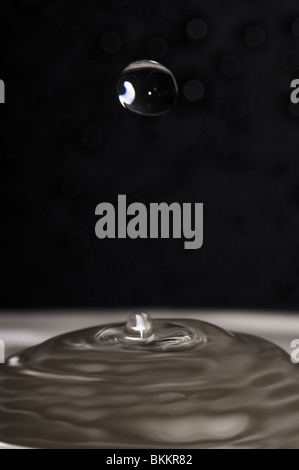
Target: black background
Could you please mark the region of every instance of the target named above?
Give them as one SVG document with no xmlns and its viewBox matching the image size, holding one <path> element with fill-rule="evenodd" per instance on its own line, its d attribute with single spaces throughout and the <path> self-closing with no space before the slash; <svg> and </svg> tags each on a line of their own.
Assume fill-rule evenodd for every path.
<svg viewBox="0 0 299 470">
<path fill-rule="evenodd" d="M 1 47 L 0 77 L 6 83 L 6 105 L 1 105 L 0 212 L 1 219 L 0 242 L 1 283 L 0 308 L 34 308 L 151 306 L 278 309 L 296 310 L 299 305 L 299 105 L 290 105 L 290 82 L 299 75 L 299 6 L 296 0 L 162 0 L 157 1 L 111 0 L 2 0 L 0 5 Z M 95 207 L 102 201 L 116 204 L 118 194 L 127 194 L 129 202 L 204 202 L 204 247 L 196 251 L 185 251 L 181 240 L 98 240 L 95 235 Z M 181 95 L 176 108 L 165 116 L 153 118 L 135 115 L 121 108 L 115 91 L 120 73 L 130 62 L 145 58 L 157 60 L 169 67 L 177 79 Z"/>
</svg>

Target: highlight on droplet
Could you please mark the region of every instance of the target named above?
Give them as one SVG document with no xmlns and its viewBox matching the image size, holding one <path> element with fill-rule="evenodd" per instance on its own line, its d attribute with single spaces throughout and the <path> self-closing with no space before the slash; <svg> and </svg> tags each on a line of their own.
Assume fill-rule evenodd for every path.
<svg viewBox="0 0 299 470">
<path fill-rule="evenodd" d="M 121 103 L 124 108 L 126 108 L 126 105 L 130 105 L 129 106 L 134 102 L 136 95 L 135 89 L 131 83 L 127 81 L 125 81 L 123 85 L 125 87 L 126 91 L 124 94 L 120 95 L 119 96 L 120 103 Z"/>
</svg>

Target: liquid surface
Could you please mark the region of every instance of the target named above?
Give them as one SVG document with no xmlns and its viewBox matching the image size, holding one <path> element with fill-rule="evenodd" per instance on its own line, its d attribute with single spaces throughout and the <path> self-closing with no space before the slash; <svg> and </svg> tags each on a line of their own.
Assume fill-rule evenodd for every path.
<svg viewBox="0 0 299 470">
<path fill-rule="evenodd" d="M 124 70 L 118 82 L 118 86 L 117 90 L 120 102 L 125 108 L 135 113 L 150 116 L 155 116 L 163 114 L 167 112 L 174 106 L 178 96 L 178 88 L 173 74 L 164 66 L 156 62 L 148 60 L 142 60 L 131 64 Z"/>
<path fill-rule="evenodd" d="M 117 324 L 84 330 L 57 337 L 10 358 L 0 370 L 0 441 L 15 446 L 38 448 L 255 448 L 299 448 L 299 368 L 292 364 L 288 355 L 272 343 L 248 335 L 232 334 L 210 324 L 194 320 L 158 320 L 153 322 L 146 314 L 132 315 L 126 324 Z"/>
</svg>

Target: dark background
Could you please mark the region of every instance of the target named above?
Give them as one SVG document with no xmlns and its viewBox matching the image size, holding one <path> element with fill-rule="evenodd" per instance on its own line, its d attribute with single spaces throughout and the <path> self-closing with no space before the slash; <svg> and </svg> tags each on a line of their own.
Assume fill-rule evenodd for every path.
<svg viewBox="0 0 299 470">
<path fill-rule="evenodd" d="M 1 60 L 0 77 L 6 83 L 6 104 L 1 106 L 0 221 L 1 308 L 34 308 L 151 306 L 277 309 L 296 310 L 299 305 L 299 105 L 290 105 L 290 81 L 299 77 L 299 7 L 297 0 L 161 0 L 157 1 L 127 0 L 2 0 L 0 7 Z M 98 240 L 95 235 L 95 207 L 101 202 L 117 203 L 117 194 L 127 194 L 129 202 L 204 202 L 204 247 L 196 251 L 185 251 L 181 240 Z M 120 73 L 130 62 L 145 58 L 158 60 L 172 70 L 178 81 L 180 96 L 176 108 L 165 116 L 153 118 L 135 115 L 121 108 L 115 90 Z"/>
</svg>

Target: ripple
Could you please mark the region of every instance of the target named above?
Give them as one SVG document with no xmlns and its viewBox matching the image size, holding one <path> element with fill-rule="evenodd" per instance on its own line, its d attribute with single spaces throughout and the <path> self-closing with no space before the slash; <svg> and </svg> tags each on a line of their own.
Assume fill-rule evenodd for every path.
<svg viewBox="0 0 299 470">
<path fill-rule="evenodd" d="M 129 323 L 103 326 L 67 334 L 50 340 L 13 357 L 1 368 L 0 385 L 0 441 L 14 448 L 80 448 L 84 449 L 105 448 L 162 448 L 167 445 L 173 448 L 252 448 L 282 449 L 299 448 L 299 372 L 286 353 L 272 343 L 249 335 L 232 334 L 210 324 L 194 320 L 158 320 L 151 323 L 147 317 L 143 317 L 136 333 L 134 316 Z"/>
</svg>

